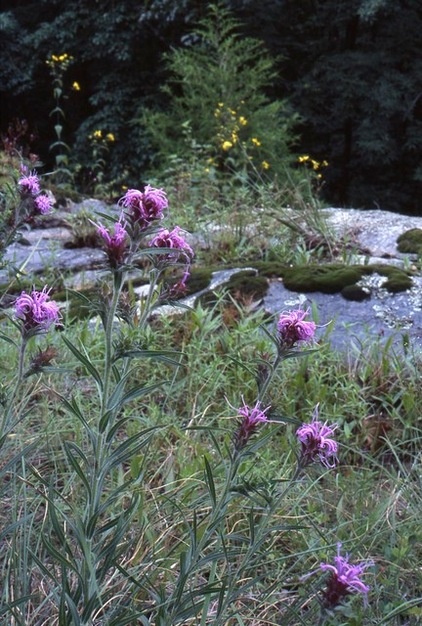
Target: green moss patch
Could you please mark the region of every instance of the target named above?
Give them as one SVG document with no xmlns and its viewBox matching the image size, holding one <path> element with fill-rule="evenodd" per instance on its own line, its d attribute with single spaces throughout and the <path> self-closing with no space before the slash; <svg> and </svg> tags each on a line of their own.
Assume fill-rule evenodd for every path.
<svg viewBox="0 0 422 626">
<path fill-rule="evenodd" d="M 191 295 L 200 291 L 208 287 L 210 283 L 212 276 L 212 272 L 216 270 L 216 268 L 209 268 L 193 267 L 190 271 L 190 275 L 187 282 L 187 294 Z"/>
<path fill-rule="evenodd" d="M 397 247 L 399 252 L 406 253 L 413 253 L 422 256 L 422 229 L 415 228 L 407 231 L 401 234 L 397 239 Z"/>
<path fill-rule="evenodd" d="M 226 287 L 231 294 L 235 297 L 238 295 L 245 297 L 252 297 L 255 299 L 259 299 L 264 296 L 268 289 L 268 280 L 263 276 L 257 275 L 255 271 L 247 270 L 235 274 L 229 281 Z"/>
<path fill-rule="evenodd" d="M 354 265 L 328 264 L 319 266 L 304 265 L 288 268 L 284 271 L 284 284 L 287 289 L 297 292 L 310 292 L 319 291 L 323 293 L 332 294 L 342 292 L 347 288 L 345 297 L 352 298 L 353 291 L 349 288 L 356 285 L 363 276 L 377 273 L 388 278 L 383 286 L 390 292 L 394 293 L 407 290 L 412 286 L 412 279 L 404 270 L 391 266 L 381 264 L 365 265 Z M 354 291 L 358 299 L 363 299 L 363 294 Z"/>
</svg>

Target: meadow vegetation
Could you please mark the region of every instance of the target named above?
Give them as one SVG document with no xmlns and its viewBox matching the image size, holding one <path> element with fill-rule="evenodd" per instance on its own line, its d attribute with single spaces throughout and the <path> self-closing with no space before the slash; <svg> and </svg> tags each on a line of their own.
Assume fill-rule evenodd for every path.
<svg viewBox="0 0 422 626">
<path fill-rule="evenodd" d="M 170 79 L 163 92 L 175 106 L 160 110 L 143 105 L 132 120 L 146 131 L 139 146 L 157 150 L 149 161 L 148 181 L 125 182 L 125 168 L 147 174 L 108 126 L 89 127 L 91 155 L 83 165 L 75 163 L 75 147 L 66 140 L 63 81 L 73 55 L 56 51 L 47 58 L 54 89 L 54 170 L 46 172 L 33 154 L 11 139 L 1 156 L 0 273 L 2 280 L 0 304 L 0 623 L 9 626 L 367 626 L 416 626 L 422 619 L 422 480 L 421 357 L 409 342 L 399 354 L 379 338 L 341 353 L 330 346 L 332 324 L 320 329 L 317 310 L 291 309 L 269 318 L 257 304 L 267 280 L 282 271 L 297 281 L 305 273 L 322 283 L 328 271 L 357 279 L 353 241 L 338 240 L 326 225 L 320 202 L 326 165 L 323 158 L 293 152 L 297 119 L 285 100 L 267 98 L 275 67 L 258 42 L 241 38 L 230 14 L 214 8 L 199 30 L 203 47 L 189 46 L 168 56 Z M 80 196 L 85 175 L 90 194 L 112 200 L 113 210 L 73 217 L 74 243 L 102 247 L 105 260 L 94 289 L 78 295 L 64 288 L 65 276 L 52 267 L 35 276 L 4 261 L 5 250 L 67 198 Z M 180 305 L 179 297 L 207 283 L 211 269 L 236 264 L 246 269 L 252 263 L 261 270 L 258 278 L 247 274 L 189 307 Z M 113 148 L 123 169 L 117 178 L 111 175 L 106 159 Z M 391 270 L 394 289 L 409 285 L 409 273 Z M 133 273 L 147 287 L 143 298 L 136 296 Z M 249 77 L 235 74 L 244 63 Z"/>
<path fill-rule="evenodd" d="M 56 305 L 54 280 L 44 288 L 35 276 L 32 290 L 18 282 L 3 289 L 1 339 L 2 370 L 1 475 L 1 619 L 13 626 L 69 625 L 286 624 L 418 624 L 421 616 L 421 415 L 421 362 L 409 346 L 406 355 L 396 355 L 387 343 L 339 354 L 329 346 L 330 327 L 315 334 L 318 311 L 280 311 L 279 319 L 268 319 L 246 294 L 220 291 L 214 297 L 176 315 L 159 316 L 156 307 L 182 294 L 193 262 L 206 268 L 223 257 L 248 261 L 259 247 L 245 225 L 266 232 L 277 201 L 270 204 L 271 185 L 262 186 L 262 211 L 256 211 L 257 188 L 254 183 L 249 204 L 235 182 L 231 195 L 206 183 L 189 198 L 189 188 L 183 189 L 183 205 L 176 179 L 169 179 L 168 193 L 157 187 L 126 191 L 121 200 L 121 219 L 92 216 L 106 258 L 95 297 L 83 302 L 93 310 L 86 320 L 74 317 L 64 305 Z M 41 216 L 43 184 L 35 173 L 21 171 L 5 192 L 9 218 L 2 232 Z M 211 207 L 209 217 L 229 226 L 223 241 L 195 253 L 174 224 L 205 224 L 207 218 L 196 202 L 200 192 Z M 303 259 L 304 251 L 296 223 L 306 224 L 304 211 L 284 231 L 285 258 L 291 263 Z M 146 299 L 137 302 L 123 278 L 135 266 L 142 269 L 151 286 Z M 318 248 L 307 252 L 309 267 L 321 261 Z M 328 242 L 331 238 L 320 217 L 319 228 Z M 241 197 L 241 211 L 231 211 Z M 288 211 L 281 220 L 293 219 Z"/>
</svg>

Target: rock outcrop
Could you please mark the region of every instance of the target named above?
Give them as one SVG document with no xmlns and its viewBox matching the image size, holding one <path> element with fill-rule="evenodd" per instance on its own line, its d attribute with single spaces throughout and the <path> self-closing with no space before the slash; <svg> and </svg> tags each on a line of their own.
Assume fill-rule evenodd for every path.
<svg viewBox="0 0 422 626">
<path fill-rule="evenodd" d="M 422 276 L 420 271 L 416 271 L 416 254 L 399 252 L 396 239 L 409 229 L 422 229 L 422 218 L 405 216 L 381 210 L 359 211 L 361 210 L 332 208 L 323 210 L 328 226 L 339 240 L 350 241 L 358 252 L 349 256 L 347 263 L 378 265 L 386 264 L 410 269 L 414 267 L 410 288 L 398 293 L 391 293 L 385 289 L 386 277 L 375 272 L 361 279 L 359 286 L 365 296 L 359 301 L 346 299 L 339 293 L 322 293 L 318 291 L 300 293 L 287 289 L 282 278 L 270 280 L 268 289 L 261 303 L 267 312 L 275 315 L 290 308 L 299 306 L 312 308 L 318 324 L 320 338 L 324 337 L 339 349 L 360 348 L 363 344 L 373 345 L 375 341 L 385 344 L 388 340 L 397 349 L 422 354 Z M 37 227 L 22 233 L 21 241 L 10 245 L 5 254 L 5 259 L 9 264 L 9 270 L 0 270 L 0 284 L 7 285 L 10 279 L 10 267 L 24 274 L 38 274 L 45 271 L 66 273 L 66 286 L 75 289 L 85 288 L 97 279 L 99 269 L 104 266 L 105 253 L 99 248 L 87 246 L 71 247 L 75 234 L 74 222 L 75 216 L 97 212 L 118 212 L 116 207 L 106 207 L 97 200 L 87 200 L 79 204 L 72 204 L 65 210 L 59 210 Z M 221 277 L 233 275 L 231 271 L 214 276 L 211 289 L 221 282 Z M 190 304 L 196 300 L 194 295 L 186 301 Z"/>
</svg>

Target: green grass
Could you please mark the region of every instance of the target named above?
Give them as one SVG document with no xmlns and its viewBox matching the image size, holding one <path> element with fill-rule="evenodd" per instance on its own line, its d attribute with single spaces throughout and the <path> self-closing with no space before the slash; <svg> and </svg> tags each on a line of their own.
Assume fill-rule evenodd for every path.
<svg viewBox="0 0 422 626">
<path fill-rule="evenodd" d="M 414 606 L 422 580 L 420 568 L 422 537 L 420 518 L 422 510 L 420 442 L 422 430 L 420 377 L 422 364 L 393 358 L 388 352 L 359 355 L 352 361 L 322 345 L 317 352 L 299 360 L 287 361 L 269 389 L 273 409 L 280 415 L 307 422 L 314 405 L 319 401 L 321 419 L 339 422 L 340 466 L 330 472 L 311 467 L 273 511 L 272 528 L 249 564 L 241 566 L 242 550 L 233 548 L 243 583 L 260 577 L 227 607 L 226 624 L 300 624 L 318 620 L 316 595 L 322 584 L 318 573 L 303 581 L 302 577 L 334 554 L 337 540 L 356 558 L 372 558 L 376 565 L 367 576 L 371 589 L 369 608 L 364 608 L 357 598 L 332 617 L 332 624 L 417 624 L 420 607 Z M 146 360 L 131 374 L 131 384 L 167 379 L 170 383 L 124 408 L 127 421 L 115 435 L 120 440 L 142 429 L 158 427 L 145 449 L 112 472 L 106 491 L 123 484 L 129 475 L 142 480 L 142 491 L 133 518 L 131 547 L 123 559 L 126 570 L 143 574 L 153 553 L 157 564 L 147 583 L 162 590 L 176 584 L 182 537 L 194 509 L 199 520 L 208 514 L 203 459 L 213 464 L 213 477 L 217 491 L 224 480 L 224 449 L 235 426 L 235 411 L 227 404 L 238 405 L 241 393 L 250 403 L 255 396 L 257 356 L 271 347 L 259 328 L 263 321 L 261 313 L 247 314 L 237 305 L 237 317 L 226 324 L 222 302 L 212 310 L 196 309 L 180 317 L 157 320 L 137 338 L 148 350 L 174 349 L 184 354 L 179 369 Z M 48 339 L 58 349 L 57 365 L 66 369 L 65 375 L 51 371 L 34 383 L 29 378 L 22 400 L 22 418 L 9 435 L 1 453 L 5 464 L 26 445 L 35 446 L 7 472 L 3 488 L 2 528 L 6 529 L 0 548 L 3 566 L 3 602 L 28 595 L 32 598 L 10 612 L 18 624 L 56 624 L 58 569 L 54 581 L 48 579 L 46 568 L 58 568 L 41 537 L 56 541 L 54 520 L 47 515 L 50 489 L 60 492 L 59 511 L 66 516 L 82 505 L 78 491 L 78 480 L 63 447 L 66 441 L 86 447 L 85 433 L 80 423 L 65 412 L 57 394 L 73 395 L 84 411 L 84 417 L 90 424 L 97 418 L 96 393 L 92 381 L 56 333 Z M 261 436 L 266 439 L 250 460 L 242 462 L 242 484 L 247 494 L 233 499 L 225 524 L 227 536 L 246 534 L 251 509 L 258 519 L 264 502 L 274 502 L 293 470 L 295 450 L 294 424 L 268 425 Z M 101 334 L 89 332 L 87 322 L 79 322 L 66 329 L 66 337 L 77 346 L 80 337 L 94 364 L 102 358 Z M 3 374 L 10 375 L 14 367 L 13 345 L 2 343 Z M 123 594 L 128 582 L 118 577 L 106 581 L 112 593 Z M 217 623 L 215 600 L 210 596 L 205 623 Z M 148 602 L 143 587 L 131 599 L 138 610 Z M 125 494 L 104 515 L 113 517 L 130 494 Z M 204 586 L 200 567 L 195 575 L 194 585 Z M 199 624 L 187 610 L 185 623 Z M 132 341 L 137 331 L 129 330 Z M 15 331 L 8 326 L 9 338 Z"/>
<path fill-rule="evenodd" d="M 15 396 L 12 392 L 17 379 L 20 332 L 15 322 L 3 315 L 0 328 L 1 414 L 6 416 L 0 439 L 0 622 L 13 626 L 163 626 L 368 625 L 417 626 L 422 616 L 422 556 L 421 361 L 410 352 L 396 356 L 389 343 L 341 354 L 329 346 L 329 330 L 311 353 L 282 361 L 263 400 L 272 421 L 260 428 L 237 458 L 233 450 L 233 437 L 238 424 L 237 406 L 257 401 L 257 377 L 273 359 L 275 347 L 268 333 L 275 324 L 253 306 L 254 297 L 237 283 L 178 315 L 151 318 L 143 325 L 136 315 L 131 324 L 109 324 L 110 344 L 99 319 L 80 319 L 71 312 L 63 317 L 64 330 L 30 338 L 25 368 L 47 348 L 51 363 L 23 378 Z M 174 217 L 204 228 L 210 220 L 229 227 L 216 231 L 214 248 L 198 250 L 197 263 L 206 271 L 215 264 L 260 260 L 262 273 L 273 274 L 275 258 L 286 265 L 332 261 L 335 247 L 315 204 L 308 205 L 292 194 L 297 210 L 295 214 L 274 208 L 282 199 L 273 191 L 271 210 L 256 211 L 257 194 L 250 200 L 242 193 L 234 205 L 216 188 L 208 190 L 209 216 L 196 202 Z M 318 564 L 333 561 L 339 540 L 354 562 L 370 559 L 374 563 L 364 577 L 370 588 L 368 607 L 353 594 L 332 612 L 321 614 L 320 600 L 326 579 Z M 338 424 L 339 462 L 333 470 L 314 464 L 296 473 L 300 449 L 294 433 L 299 425 L 310 420 L 317 404 L 321 421 Z M 306 222 L 317 248 L 304 248 L 301 239 Z M 114 319 L 110 291 L 102 290 L 108 298 L 104 319 Z"/>
</svg>

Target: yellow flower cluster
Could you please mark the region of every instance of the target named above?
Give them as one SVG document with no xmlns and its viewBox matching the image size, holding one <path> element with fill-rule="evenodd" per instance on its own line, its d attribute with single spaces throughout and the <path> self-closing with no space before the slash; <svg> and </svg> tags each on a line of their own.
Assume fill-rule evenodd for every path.
<svg viewBox="0 0 422 626">
<path fill-rule="evenodd" d="M 223 102 L 218 102 L 214 112 L 214 116 L 218 122 L 217 139 L 219 149 L 226 153 L 235 148 L 240 148 L 230 154 L 231 159 L 236 158 L 239 160 L 239 166 L 241 167 L 252 165 L 254 157 L 249 153 L 262 146 L 262 142 L 259 138 L 255 136 L 248 138 L 245 134 L 245 127 L 249 125 L 249 121 L 245 115 L 240 114 L 240 110 L 246 102 L 241 101 L 238 108 L 232 108 L 228 106 Z M 270 164 L 268 161 L 264 160 L 259 163 L 262 170 L 269 170 Z"/>
<path fill-rule="evenodd" d="M 75 91 L 80 91 L 81 89 L 80 84 L 76 81 L 74 81 L 72 85 L 72 89 Z"/>
<path fill-rule="evenodd" d="M 322 168 L 328 166 L 328 162 L 325 160 L 321 161 L 317 161 L 317 160 L 312 158 L 308 155 L 303 155 L 298 157 L 298 162 L 302 164 L 303 163 L 311 167 L 311 169 L 315 172 L 318 179 L 322 179 L 322 175 L 320 171 Z"/>
<path fill-rule="evenodd" d="M 100 129 L 93 131 L 93 133 L 89 135 L 88 136 L 88 140 L 89 139 L 95 142 L 98 141 L 102 141 L 103 143 L 107 142 L 111 143 L 115 141 L 115 135 L 111 132 L 104 135 L 103 135 L 103 130 Z"/>
<path fill-rule="evenodd" d="M 320 162 L 314 159 L 313 159 L 308 155 L 303 155 L 298 157 L 298 162 L 301 163 L 305 163 L 310 165 L 314 171 L 317 171 L 323 167 L 329 166 L 328 165 L 328 161 L 324 160 Z"/>
<path fill-rule="evenodd" d="M 46 61 L 47 65 L 51 66 L 52 67 L 57 66 L 61 66 L 65 69 L 70 63 L 73 59 L 74 57 L 66 53 L 62 53 L 64 54 L 56 55 L 54 54 Z"/>
<path fill-rule="evenodd" d="M 214 112 L 214 116 L 220 121 L 220 128 L 217 136 L 219 140 L 221 149 L 226 152 L 229 150 L 235 145 L 240 142 L 239 133 L 242 127 L 246 126 L 248 122 L 247 118 L 242 115 L 238 116 L 237 110 L 226 106 L 223 102 L 218 102 L 217 106 Z"/>
</svg>

